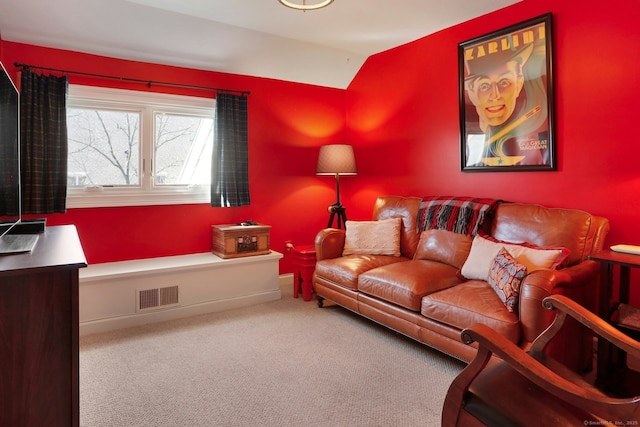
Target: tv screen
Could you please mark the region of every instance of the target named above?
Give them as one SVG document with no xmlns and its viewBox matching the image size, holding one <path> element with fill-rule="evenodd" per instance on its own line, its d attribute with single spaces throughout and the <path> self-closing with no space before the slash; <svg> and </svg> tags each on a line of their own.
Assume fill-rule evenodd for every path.
<svg viewBox="0 0 640 427">
<path fill-rule="evenodd" d="M 1 63 L 2 68 L 0 75 L 0 237 L 7 233 L 12 227 L 20 221 L 21 215 L 20 190 L 19 109 L 19 95 L 16 87 L 10 78 L 3 64 Z"/>
</svg>

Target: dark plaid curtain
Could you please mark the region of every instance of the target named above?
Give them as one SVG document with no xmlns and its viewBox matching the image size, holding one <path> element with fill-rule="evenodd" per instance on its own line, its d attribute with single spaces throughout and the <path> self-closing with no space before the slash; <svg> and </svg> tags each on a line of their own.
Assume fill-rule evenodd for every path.
<svg viewBox="0 0 640 427">
<path fill-rule="evenodd" d="M 236 207 L 250 204 L 248 173 L 248 128 L 247 97 L 223 93 L 219 93 L 216 97 L 216 109 L 214 127 L 214 139 L 212 159 L 211 206 L 216 207 Z"/>
<path fill-rule="evenodd" d="M 20 213 L 19 204 L 19 187 L 18 140 L 18 94 L 7 80 L 7 84 L 0 85 L 0 160 L 2 160 L 0 164 L 0 215 L 5 216 L 18 217 Z"/>
<path fill-rule="evenodd" d="M 35 214 L 66 212 L 67 173 L 67 157 L 68 149 L 66 119 L 67 77 L 62 77 L 39 75 L 24 68 L 21 78 L 21 107 L 20 111 L 21 125 L 21 156 L 22 212 Z"/>
</svg>

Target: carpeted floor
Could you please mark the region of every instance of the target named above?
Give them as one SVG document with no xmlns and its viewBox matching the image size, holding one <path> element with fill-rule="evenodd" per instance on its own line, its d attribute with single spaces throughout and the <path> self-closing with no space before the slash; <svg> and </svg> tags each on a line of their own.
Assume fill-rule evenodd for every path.
<svg viewBox="0 0 640 427">
<path fill-rule="evenodd" d="M 82 427 L 202 426 L 438 426 L 444 397 L 450 383 L 464 365 L 460 362 L 336 306 L 317 307 L 316 303 L 293 298 L 289 289 L 284 288 L 282 299 L 256 306 L 82 337 L 80 344 L 80 418 Z"/>
</svg>

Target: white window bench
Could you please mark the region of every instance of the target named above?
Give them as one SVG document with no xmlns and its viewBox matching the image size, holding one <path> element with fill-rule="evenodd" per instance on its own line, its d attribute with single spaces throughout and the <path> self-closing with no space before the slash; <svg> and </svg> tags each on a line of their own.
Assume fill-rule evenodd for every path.
<svg viewBox="0 0 640 427">
<path fill-rule="evenodd" d="M 97 264 L 80 269 L 79 302 L 80 334 L 84 335 L 143 324 L 168 320 L 251 305 L 279 299 L 281 295 L 279 280 L 279 261 L 284 255 L 272 250 L 269 254 L 226 259 L 219 258 L 211 253 L 205 253 Z"/>
</svg>

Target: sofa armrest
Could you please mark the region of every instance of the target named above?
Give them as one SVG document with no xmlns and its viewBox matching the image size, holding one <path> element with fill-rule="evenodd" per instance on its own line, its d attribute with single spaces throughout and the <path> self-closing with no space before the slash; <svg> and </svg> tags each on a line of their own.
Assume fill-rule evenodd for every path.
<svg viewBox="0 0 640 427">
<path fill-rule="evenodd" d="M 325 259 L 336 258 L 342 256 L 345 240 L 345 230 L 330 228 L 321 230 L 317 235 L 315 239 L 316 259 L 319 261 Z"/>
<path fill-rule="evenodd" d="M 542 303 L 545 298 L 554 294 L 564 294 L 593 310 L 593 301 L 585 301 L 592 287 L 598 281 L 600 270 L 599 263 L 590 260 L 586 260 L 575 265 L 559 270 L 537 270 L 526 276 L 521 285 L 519 305 L 521 326 L 522 326 L 523 340 L 530 343 L 547 328 L 553 321 L 555 314 L 543 308 Z"/>
<path fill-rule="evenodd" d="M 588 301 L 589 295 L 593 296 L 593 290 L 600 276 L 600 266 L 596 261 L 585 260 L 575 265 L 559 270 L 537 270 L 526 276 L 522 282 L 520 290 L 520 324 L 522 335 L 522 344 L 525 348 L 552 323 L 556 313 L 544 309 L 542 303 L 547 296 L 559 294 L 564 295 L 585 306 L 592 310 L 593 301 Z M 548 347 L 549 354 L 569 366 L 579 369 L 585 369 L 590 362 L 590 337 L 576 324 L 571 323 L 565 326 L 564 330 L 559 334 L 559 340 Z M 566 346 L 561 345 L 562 340 L 566 341 Z"/>
</svg>

